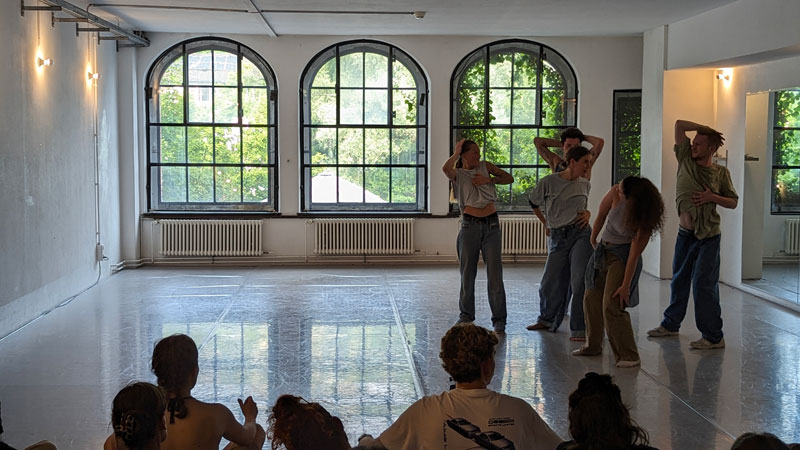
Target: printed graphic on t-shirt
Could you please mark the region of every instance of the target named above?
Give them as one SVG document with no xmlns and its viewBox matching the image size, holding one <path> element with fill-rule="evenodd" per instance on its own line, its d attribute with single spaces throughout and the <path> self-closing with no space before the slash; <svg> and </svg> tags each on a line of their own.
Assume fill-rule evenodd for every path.
<svg viewBox="0 0 800 450">
<path fill-rule="evenodd" d="M 481 448 L 489 450 L 515 450 L 514 443 L 498 432 L 494 431 L 488 431 L 482 432 L 480 428 L 463 418 L 452 418 L 446 420 L 446 426 L 453 430 L 465 438 L 470 440 L 477 444 Z M 489 422 L 489 426 L 510 426 L 514 424 L 514 418 L 492 418 Z M 445 447 L 447 447 L 446 436 L 446 428 L 445 431 Z"/>
</svg>

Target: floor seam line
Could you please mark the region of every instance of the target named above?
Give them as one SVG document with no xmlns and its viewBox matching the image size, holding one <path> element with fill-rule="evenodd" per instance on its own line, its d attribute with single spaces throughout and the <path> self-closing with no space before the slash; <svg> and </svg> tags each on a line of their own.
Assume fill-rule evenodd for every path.
<svg viewBox="0 0 800 450">
<path fill-rule="evenodd" d="M 384 270 L 384 282 L 387 288 L 389 295 L 389 299 L 402 340 L 403 346 L 408 364 L 412 374 L 412 378 L 416 394 L 418 399 L 423 398 L 425 394 L 421 381 L 417 365 L 414 361 L 413 354 L 410 347 L 402 319 L 395 299 L 394 294 L 385 272 Z"/>
</svg>

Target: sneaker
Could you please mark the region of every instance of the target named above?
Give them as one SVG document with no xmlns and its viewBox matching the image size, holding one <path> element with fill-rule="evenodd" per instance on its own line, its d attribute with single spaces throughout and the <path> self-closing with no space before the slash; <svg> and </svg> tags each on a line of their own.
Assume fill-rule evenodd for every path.
<svg viewBox="0 0 800 450">
<path fill-rule="evenodd" d="M 724 338 L 718 342 L 714 343 L 704 338 L 700 338 L 699 340 L 693 341 L 689 344 L 690 348 L 695 349 L 718 349 L 725 348 Z"/>
<path fill-rule="evenodd" d="M 541 322 L 537 322 L 535 323 L 527 326 L 526 329 L 530 331 L 541 330 L 550 328 L 549 327 L 549 326 Z"/>
<path fill-rule="evenodd" d="M 671 331 L 660 325 L 655 328 L 648 331 L 647 335 L 651 337 L 656 337 L 675 336 L 679 334 L 677 331 Z"/>
<path fill-rule="evenodd" d="M 621 360 L 616 362 L 616 367 L 621 368 L 631 368 L 635 367 L 640 366 L 640 360 L 630 361 Z"/>
<path fill-rule="evenodd" d="M 601 354 L 601 352 L 599 351 L 589 351 L 589 348 L 585 346 L 582 346 L 577 349 L 574 350 L 570 353 L 574 356 L 597 356 Z"/>
</svg>

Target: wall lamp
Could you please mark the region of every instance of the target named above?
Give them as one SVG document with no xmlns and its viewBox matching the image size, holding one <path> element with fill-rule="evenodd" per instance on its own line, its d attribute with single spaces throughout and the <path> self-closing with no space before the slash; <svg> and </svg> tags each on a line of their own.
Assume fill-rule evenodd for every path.
<svg viewBox="0 0 800 450">
<path fill-rule="evenodd" d="M 731 77 L 730 78 L 730 74 L 719 73 L 715 75 L 717 80 L 721 80 L 730 81 Z"/>
<path fill-rule="evenodd" d="M 37 57 L 37 66 L 40 67 L 47 66 L 51 66 L 54 64 L 54 60 L 50 58 L 44 59 L 41 57 Z"/>
<path fill-rule="evenodd" d="M 87 80 L 90 81 L 95 81 L 99 79 L 100 75 L 99 73 L 95 72 L 88 71 L 87 74 Z"/>
</svg>

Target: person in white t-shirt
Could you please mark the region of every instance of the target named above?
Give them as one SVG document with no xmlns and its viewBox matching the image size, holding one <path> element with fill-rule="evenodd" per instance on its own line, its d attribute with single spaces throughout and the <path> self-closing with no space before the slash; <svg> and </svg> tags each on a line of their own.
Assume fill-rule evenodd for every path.
<svg viewBox="0 0 800 450">
<path fill-rule="evenodd" d="M 553 450 L 561 441 L 560 437 L 548 426 L 526 401 L 487 389 L 495 370 L 495 346 L 499 341 L 493 332 L 471 323 L 460 323 L 453 326 L 442 339 L 440 356 L 444 368 L 456 383 L 455 389 L 436 395 L 425 397 L 412 404 L 395 422 L 376 439 L 366 435 L 359 439 L 359 448 L 396 450 L 407 449 L 433 449 L 462 450 L 479 448 L 496 449 Z"/>
</svg>

